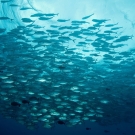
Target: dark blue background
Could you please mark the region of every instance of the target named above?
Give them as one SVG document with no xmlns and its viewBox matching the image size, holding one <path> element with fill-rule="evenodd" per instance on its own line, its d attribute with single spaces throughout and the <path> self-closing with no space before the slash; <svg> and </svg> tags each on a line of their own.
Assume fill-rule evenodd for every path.
<svg viewBox="0 0 135 135">
<path fill-rule="evenodd" d="M 82 125 L 77 125 L 73 127 L 67 127 L 64 125 L 60 125 L 56 124 L 54 128 L 50 129 L 46 129 L 41 127 L 43 126 L 39 126 L 39 128 L 34 130 L 30 130 L 26 129 L 26 127 L 20 124 L 19 124 L 14 120 L 10 119 L 6 119 L 1 116 L 0 117 L 0 135 L 135 135 L 135 122 L 129 123 L 121 123 L 116 125 L 106 126 L 102 126 L 96 123 L 92 123 L 88 121 L 86 122 Z M 86 126 L 87 127 L 91 128 L 91 130 L 86 130 Z M 104 132 L 104 130 L 108 130 L 110 132 Z"/>
</svg>

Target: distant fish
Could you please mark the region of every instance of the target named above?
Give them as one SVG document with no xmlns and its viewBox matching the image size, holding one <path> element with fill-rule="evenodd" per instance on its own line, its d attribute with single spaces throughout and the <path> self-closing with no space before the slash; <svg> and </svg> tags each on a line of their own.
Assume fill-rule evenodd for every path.
<svg viewBox="0 0 135 135">
<path fill-rule="evenodd" d="M 22 7 L 24 8 L 20 8 L 20 10 L 28 10 L 33 8 L 27 7 Z"/>
<path fill-rule="evenodd" d="M 22 21 L 26 23 L 30 23 L 35 21 L 33 20 L 32 20 L 29 18 L 22 18 Z"/>
<path fill-rule="evenodd" d="M 118 24 L 118 23 L 114 24 L 108 24 L 104 26 L 106 27 L 112 27 Z"/>
<path fill-rule="evenodd" d="M 20 103 L 16 102 L 11 102 L 12 107 L 13 106 L 17 106 L 20 107 L 22 105 Z"/>
<path fill-rule="evenodd" d="M 97 27 L 89 26 L 91 27 L 86 28 L 89 30 L 97 30 Z"/>
<path fill-rule="evenodd" d="M 61 26 L 54 25 L 50 25 L 50 27 L 55 28 L 57 28 Z"/>
<path fill-rule="evenodd" d="M 112 33 L 116 33 L 114 34 L 118 33 L 110 30 L 105 30 L 104 33 L 111 34 Z"/>
<path fill-rule="evenodd" d="M 32 14 L 31 17 L 41 17 L 45 15 L 46 14 L 40 13 L 35 13 L 37 14 Z"/>
<path fill-rule="evenodd" d="M 8 17 L 0 17 L 0 20 L 12 20 L 10 21 L 14 20 Z"/>
<path fill-rule="evenodd" d="M 98 23 L 103 23 L 110 20 L 111 19 L 94 19 L 91 21 Z"/>
<path fill-rule="evenodd" d="M 44 14 L 45 16 L 50 17 L 60 14 L 58 12 L 57 14 L 51 13 L 47 13 L 49 14 Z"/>
<path fill-rule="evenodd" d="M 91 130 L 91 128 L 87 127 L 86 126 L 86 130 Z"/>
<path fill-rule="evenodd" d="M 88 23 L 90 22 L 82 21 L 75 20 L 70 23 L 77 24 L 79 24 Z"/>
<path fill-rule="evenodd" d="M 93 15 L 95 14 L 93 12 L 93 14 L 86 16 L 82 18 L 83 20 L 87 19 Z"/>
<path fill-rule="evenodd" d="M 107 130 L 104 130 L 105 133 L 109 133 L 111 131 Z"/>
<path fill-rule="evenodd" d="M 59 19 L 56 21 L 61 22 L 66 22 L 70 20 L 70 19 L 65 20 L 67 19 Z"/>
<path fill-rule="evenodd" d="M 35 31 L 35 35 L 36 34 L 42 35 L 46 33 L 43 31 Z"/>
<path fill-rule="evenodd" d="M 106 88 L 107 91 L 111 90 L 109 89 L 111 88 Z"/>
<path fill-rule="evenodd" d="M 122 27 L 114 27 L 110 29 L 113 30 L 117 30 L 121 28 L 124 28 Z"/>
<path fill-rule="evenodd" d="M 5 3 L 10 2 L 10 0 L 1 0 L 1 3 Z"/>
<path fill-rule="evenodd" d="M 14 7 L 18 7 L 20 5 L 15 4 L 11 4 L 8 6 Z"/>
<path fill-rule="evenodd" d="M 58 120 L 57 123 L 61 125 L 64 125 L 66 123 L 61 120 Z"/>
<path fill-rule="evenodd" d="M 115 42 L 122 42 L 126 41 L 130 39 L 132 39 L 133 35 L 131 36 L 122 36 L 114 41 Z"/>
<path fill-rule="evenodd" d="M 65 66 L 64 65 L 60 65 L 58 68 L 61 70 L 65 69 Z"/>
<path fill-rule="evenodd" d="M 22 99 L 22 103 L 25 104 L 29 104 L 31 102 L 29 101 L 24 99 L 23 101 Z"/>
<path fill-rule="evenodd" d="M 43 20 L 49 20 L 53 18 L 54 17 L 41 17 L 37 19 L 45 21 Z"/>
</svg>

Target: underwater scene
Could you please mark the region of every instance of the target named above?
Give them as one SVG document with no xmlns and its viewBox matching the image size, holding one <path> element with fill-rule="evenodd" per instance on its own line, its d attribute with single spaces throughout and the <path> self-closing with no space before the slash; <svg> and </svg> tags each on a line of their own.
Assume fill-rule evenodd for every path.
<svg viewBox="0 0 135 135">
<path fill-rule="evenodd" d="M 135 135 L 135 13 L 135 0 L 0 0 L 0 135 L 64 135 L 114 135 Z"/>
</svg>

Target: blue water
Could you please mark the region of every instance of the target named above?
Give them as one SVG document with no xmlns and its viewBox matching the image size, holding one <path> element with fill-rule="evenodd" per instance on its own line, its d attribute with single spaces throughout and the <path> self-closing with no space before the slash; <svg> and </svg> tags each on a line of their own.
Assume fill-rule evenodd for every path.
<svg viewBox="0 0 135 135">
<path fill-rule="evenodd" d="M 135 51 L 135 1 L 133 0 L 73 0 L 1 0 L 0 3 L 0 106 L 0 135 L 76 135 L 135 135 Z"/>
<path fill-rule="evenodd" d="M 25 128 L 27 127 L 20 125 L 15 121 L 13 120 L 9 120 L 2 118 L 4 117 L 0 117 L 0 135 L 35 135 L 55 135 L 53 134 L 58 135 L 75 135 L 73 134 L 82 135 L 117 135 L 135 135 L 135 122 L 129 123 L 124 123 L 124 122 L 119 124 L 107 126 L 100 126 L 100 125 L 96 123 L 86 122 L 82 125 L 77 125 L 74 127 L 70 127 L 70 128 L 63 125 L 60 125 L 56 124 L 54 128 L 50 129 L 41 128 L 43 127 L 40 124 L 38 129 L 32 131 Z M 92 128 L 90 130 L 86 130 L 86 127 Z M 109 132 L 105 132 L 106 129 Z"/>
</svg>

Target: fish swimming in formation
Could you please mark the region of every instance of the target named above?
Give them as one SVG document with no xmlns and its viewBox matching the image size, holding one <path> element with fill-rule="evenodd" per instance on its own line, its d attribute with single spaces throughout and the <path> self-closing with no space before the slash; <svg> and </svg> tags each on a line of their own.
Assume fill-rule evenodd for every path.
<svg viewBox="0 0 135 135">
<path fill-rule="evenodd" d="M 9 1 L 2 1 L 2 7 L 9 6 L 9 11 L 15 15 L 10 14 L 10 18 L 7 10 L 7 14 L 1 13 L 0 22 L 0 84 L 0 100 L 1 104 L 0 113 L 6 118 L 12 118 L 23 124 L 29 129 L 35 129 L 40 121 L 43 123 L 43 127 L 50 128 L 56 124 L 69 126 L 73 126 L 81 124 L 85 121 L 96 122 L 102 125 L 110 125 L 125 121 L 125 118 L 129 118 L 131 113 L 134 119 L 135 105 L 135 100 L 132 96 L 134 93 L 134 72 L 133 67 L 135 66 L 134 59 L 135 50 L 122 50 L 123 48 L 128 46 L 129 41 L 133 41 L 134 39 L 133 35 L 128 35 L 121 31 L 123 30 L 119 23 L 111 23 L 111 19 L 99 19 L 94 17 L 94 13 L 83 17 L 80 19 L 71 19 L 59 18 L 59 13 L 46 13 L 39 11 L 33 10 L 33 8 L 28 6 L 19 5 L 19 3 L 13 3 Z M 26 12 L 21 19 L 14 12 L 18 10 L 18 12 Z M 103 132 L 107 133 L 111 132 L 108 130 L 103 130 Z M 86 126 L 85 130 L 90 130 L 92 129 Z"/>
</svg>

